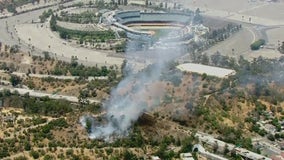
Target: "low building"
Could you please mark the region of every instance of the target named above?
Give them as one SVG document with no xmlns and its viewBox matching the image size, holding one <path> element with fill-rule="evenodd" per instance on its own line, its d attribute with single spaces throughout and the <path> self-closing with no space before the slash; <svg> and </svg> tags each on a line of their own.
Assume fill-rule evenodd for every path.
<svg viewBox="0 0 284 160">
<path fill-rule="evenodd" d="M 213 76 L 221 78 L 226 78 L 230 76 L 235 74 L 237 72 L 234 70 L 228 69 L 217 67 L 205 65 L 199 64 L 190 63 L 187 63 L 179 65 L 176 67 L 182 71 L 188 72 L 192 72 L 202 74 L 206 74 L 210 76 Z"/>
<path fill-rule="evenodd" d="M 195 144 L 193 148 L 193 151 L 197 150 L 201 155 L 209 159 L 220 160 L 228 160 L 225 158 L 220 156 L 209 152 L 205 150 L 203 146 L 199 144 Z"/>
<path fill-rule="evenodd" d="M 146 0 L 129 0 L 128 3 L 129 4 L 135 5 L 146 6 Z"/>
<path fill-rule="evenodd" d="M 274 160 L 284 160 L 284 158 L 282 156 L 278 155 L 276 156 L 272 156 L 271 159 Z"/>
<path fill-rule="evenodd" d="M 180 159 L 183 160 L 194 160 L 194 159 L 191 153 L 181 153 L 180 155 Z"/>
<path fill-rule="evenodd" d="M 273 160 L 284 160 L 284 152 L 282 152 L 278 155 L 275 155 L 270 158 Z"/>
<path fill-rule="evenodd" d="M 151 160 L 162 160 L 157 156 L 151 156 Z"/>
<path fill-rule="evenodd" d="M 275 134 L 276 130 L 276 127 L 274 125 L 270 124 L 265 124 L 264 127 L 265 131 L 266 131 L 271 134 Z"/>
</svg>

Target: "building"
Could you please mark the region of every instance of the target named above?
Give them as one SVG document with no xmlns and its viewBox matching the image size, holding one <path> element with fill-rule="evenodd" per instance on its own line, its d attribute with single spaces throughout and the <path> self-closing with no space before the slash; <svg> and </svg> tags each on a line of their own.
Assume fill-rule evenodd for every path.
<svg viewBox="0 0 284 160">
<path fill-rule="evenodd" d="M 147 0 L 129 0 L 128 3 L 129 4 L 135 5 L 146 6 Z"/>
<path fill-rule="evenodd" d="M 117 3 L 119 5 L 127 5 L 128 4 L 128 0 L 114 0 L 114 3 Z"/>
<path fill-rule="evenodd" d="M 188 72 L 192 72 L 200 74 L 205 74 L 211 76 L 219 77 L 220 78 L 225 78 L 229 76 L 233 75 L 237 72 L 234 70 L 228 69 L 217 67 L 205 65 L 199 64 L 190 63 L 187 63 L 179 65 L 176 67 L 182 71 Z"/>
<path fill-rule="evenodd" d="M 275 155 L 270 158 L 273 160 L 284 160 L 284 152 L 281 152 L 280 155 Z"/>
<path fill-rule="evenodd" d="M 191 153 L 181 153 L 180 155 L 180 159 L 183 160 L 194 160 L 194 159 Z"/>
<path fill-rule="evenodd" d="M 209 159 L 220 160 L 228 160 L 225 158 L 220 156 L 209 152 L 205 150 L 203 146 L 199 144 L 196 144 L 195 146 L 194 144 L 193 151 L 196 150 L 203 156 Z"/>
<path fill-rule="evenodd" d="M 151 160 L 162 160 L 157 156 L 151 156 Z"/>
<path fill-rule="evenodd" d="M 114 17 L 108 16 L 106 19 L 110 20 L 110 24 L 112 24 L 118 28 L 124 29 L 127 33 L 134 34 L 133 37 L 136 35 L 139 39 L 143 36 L 149 36 L 151 37 L 155 35 L 154 31 L 150 29 L 151 27 L 166 28 L 170 27 L 174 28 L 168 36 L 164 41 L 171 42 L 178 42 L 192 39 L 195 32 L 199 34 L 204 33 L 199 28 L 201 26 L 191 26 L 192 16 L 190 13 L 168 12 L 144 12 L 137 10 L 131 11 L 118 11 L 111 15 Z M 137 27 L 140 28 L 141 29 L 137 29 Z M 201 28 L 202 29 L 206 27 Z"/>
</svg>

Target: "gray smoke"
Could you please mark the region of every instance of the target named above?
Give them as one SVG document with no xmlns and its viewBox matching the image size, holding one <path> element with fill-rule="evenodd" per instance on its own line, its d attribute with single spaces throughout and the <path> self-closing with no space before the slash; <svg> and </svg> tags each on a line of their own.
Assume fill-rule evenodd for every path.
<svg viewBox="0 0 284 160">
<path fill-rule="evenodd" d="M 102 139 L 106 141 L 110 141 L 114 139 L 113 138 L 126 136 L 133 123 L 136 121 L 143 112 L 153 109 L 153 106 L 148 104 L 147 101 L 149 97 L 149 93 L 154 92 L 154 89 L 148 86 L 160 80 L 160 77 L 168 62 L 174 60 L 182 54 L 180 45 L 171 46 L 170 49 L 165 47 L 168 45 L 162 40 L 160 40 L 159 44 L 163 44 L 163 46 L 152 50 L 144 53 L 138 53 L 126 52 L 126 58 L 129 63 L 125 67 L 131 70 L 135 70 L 135 65 L 131 64 L 131 63 L 135 58 L 139 57 L 141 61 L 147 63 L 151 61 L 153 63 L 147 67 L 143 70 L 137 73 L 128 73 L 126 77 L 120 82 L 116 88 L 112 90 L 111 94 L 110 99 L 103 104 L 103 108 L 106 110 L 106 114 L 104 118 L 106 119 L 106 123 L 98 123 L 96 119 L 92 119 L 92 125 L 91 130 L 89 133 L 89 137 L 92 139 Z M 87 116 L 83 116 L 80 121 L 84 127 L 86 125 L 86 121 L 91 119 Z M 133 48 L 132 43 L 128 43 L 128 48 Z"/>
</svg>

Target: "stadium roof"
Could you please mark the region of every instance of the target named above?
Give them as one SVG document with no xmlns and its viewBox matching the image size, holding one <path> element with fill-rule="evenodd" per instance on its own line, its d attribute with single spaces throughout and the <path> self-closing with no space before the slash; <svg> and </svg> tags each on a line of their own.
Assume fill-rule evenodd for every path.
<svg viewBox="0 0 284 160">
<path fill-rule="evenodd" d="M 116 16 L 115 16 L 118 21 L 119 22 L 123 24 L 133 23 L 142 22 L 174 22 L 186 24 L 190 22 L 192 18 L 189 14 L 181 13 L 173 13 L 155 12 L 149 12 L 131 11 L 123 11 L 125 12 L 120 12 L 116 13 Z"/>
</svg>

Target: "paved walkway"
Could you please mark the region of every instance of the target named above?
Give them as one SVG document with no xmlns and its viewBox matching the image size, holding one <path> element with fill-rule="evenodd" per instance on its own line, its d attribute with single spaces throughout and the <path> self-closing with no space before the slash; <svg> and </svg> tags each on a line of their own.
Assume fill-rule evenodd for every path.
<svg viewBox="0 0 284 160">
<path fill-rule="evenodd" d="M 50 30 L 48 21 L 47 23 L 41 24 L 25 24 L 17 25 L 16 28 L 17 32 L 18 30 L 18 35 L 22 41 L 33 46 L 42 50 L 50 52 L 52 56 L 59 57 L 66 57 L 69 59 L 73 56 L 77 56 L 78 60 L 91 62 L 100 66 L 106 65 L 105 66 L 117 65 L 118 67 L 122 64 L 123 60 L 123 58 L 115 57 L 110 56 L 108 52 L 105 52 L 94 50 L 89 49 L 81 47 L 76 47 L 68 43 L 64 40 L 59 38 L 55 33 Z"/>
</svg>

